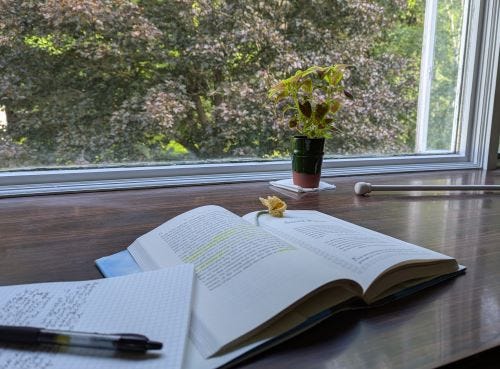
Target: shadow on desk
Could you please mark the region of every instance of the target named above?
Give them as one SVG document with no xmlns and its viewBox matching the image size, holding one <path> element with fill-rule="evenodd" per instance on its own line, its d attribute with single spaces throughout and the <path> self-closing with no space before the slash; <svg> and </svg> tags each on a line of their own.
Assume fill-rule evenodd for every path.
<svg viewBox="0 0 500 369">
<path fill-rule="evenodd" d="M 325 368 L 370 368 L 374 362 L 379 361 L 381 356 L 375 343 L 383 342 L 387 337 L 397 331 L 407 336 L 415 333 L 407 329 L 407 323 L 415 319 L 421 319 L 422 312 L 431 313 L 435 305 L 457 279 L 451 279 L 386 305 L 359 310 L 352 310 L 342 311 L 327 319 L 320 324 L 254 358 L 244 361 L 242 367 L 252 368 L 254 363 L 258 362 L 259 367 L 272 368 L 279 363 L 279 367 L 324 368 L 326 366 L 318 366 L 319 361 L 332 363 Z M 346 352 L 348 357 L 357 359 L 349 362 L 339 361 L 339 357 L 345 356 Z M 417 366 L 430 366 L 424 356 Z M 399 353 L 403 347 L 391 347 Z M 362 351 L 356 351 L 360 346 L 364 347 Z M 373 338 L 378 336 L 377 342 L 373 342 Z"/>
<path fill-rule="evenodd" d="M 496 369 L 499 367 L 500 359 L 500 347 L 495 347 L 490 349 L 466 358 L 462 359 L 441 367 L 441 369 Z"/>
</svg>

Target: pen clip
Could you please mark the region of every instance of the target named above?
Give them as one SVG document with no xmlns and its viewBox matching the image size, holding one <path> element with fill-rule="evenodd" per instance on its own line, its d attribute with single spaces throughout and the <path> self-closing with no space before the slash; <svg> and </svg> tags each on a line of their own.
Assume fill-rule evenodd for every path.
<svg viewBox="0 0 500 369">
<path fill-rule="evenodd" d="M 148 337 L 144 336 L 146 335 L 127 333 L 116 333 L 112 335 L 116 335 L 121 337 L 120 338 L 131 340 L 139 340 L 145 342 L 149 341 Z"/>
<path fill-rule="evenodd" d="M 162 348 L 163 344 L 159 342 L 154 341 L 150 341 L 146 336 L 138 334 L 130 334 L 127 333 L 123 334 L 119 334 L 120 337 L 118 341 L 116 341 L 115 346 L 116 349 L 122 351 L 127 351 L 144 352 L 148 350 L 157 350 Z"/>
</svg>

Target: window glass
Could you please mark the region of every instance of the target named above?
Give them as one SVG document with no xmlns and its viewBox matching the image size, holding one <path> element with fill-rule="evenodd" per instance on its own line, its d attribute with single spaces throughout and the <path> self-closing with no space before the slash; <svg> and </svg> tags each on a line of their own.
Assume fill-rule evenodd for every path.
<svg viewBox="0 0 500 369">
<path fill-rule="evenodd" d="M 313 65 L 344 63 L 355 66 L 344 82 L 355 98 L 346 102 L 336 117 L 334 137 L 327 141 L 327 156 L 414 154 L 425 7 L 425 0 L 282 1 L 166 0 L 46 0 L 42 1 L 0 0 L 0 124 L 0 169 L 131 164 L 146 164 L 289 158 L 289 140 L 293 133 L 275 111 L 267 96 L 268 89 L 276 80 Z M 441 0 L 438 6 L 434 71 L 431 90 L 428 132 L 428 148 L 453 151 L 454 112 L 460 61 L 460 41 L 463 5 L 459 0 Z"/>
<path fill-rule="evenodd" d="M 461 0 L 448 0 L 444 1 L 438 1 L 437 8 L 438 15 L 436 20 L 436 24 L 431 87 L 427 137 L 427 151 L 453 151 L 455 146 L 456 124 L 454 117 L 457 111 L 458 78 L 461 59 L 461 41 L 463 4 Z"/>
</svg>

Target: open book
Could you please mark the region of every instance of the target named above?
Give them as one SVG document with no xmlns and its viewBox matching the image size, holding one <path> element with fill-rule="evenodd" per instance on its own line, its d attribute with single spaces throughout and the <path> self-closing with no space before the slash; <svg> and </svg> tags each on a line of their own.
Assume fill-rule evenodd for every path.
<svg viewBox="0 0 500 369">
<path fill-rule="evenodd" d="M 353 299 L 364 304 L 371 304 L 404 289 L 446 275 L 458 272 L 461 268 L 453 258 L 349 223 L 316 211 L 286 211 L 284 218 L 274 218 L 263 212 L 256 212 L 240 217 L 219 206 L 204 206 L 179 215 L 137 239 L 128 250 L 141 269 L 146 271 L 184 263 L 194 264 L 196 278 L 191 325 L 190 340 L 204 359 L 226 353 L 241 344 L 277 336 L 290 329 L 296 327 L 325 310 Z"/>
</svg>

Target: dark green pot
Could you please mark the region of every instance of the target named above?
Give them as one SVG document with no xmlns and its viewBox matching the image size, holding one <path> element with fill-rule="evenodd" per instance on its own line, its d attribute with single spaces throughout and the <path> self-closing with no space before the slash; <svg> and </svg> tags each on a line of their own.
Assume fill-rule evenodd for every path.
<svg viewBox="0 0 500 369">
<path fill-rule="evenodd" d="M 322 164 L 324 152 L 325 138 L 308 138 L 305 136 L 295 136 L 292 141 L 292 162 L 293 182 L 294 184 L 304 188 L 314 188 L 318 187 L 320 181 Z"/>
</svg>

